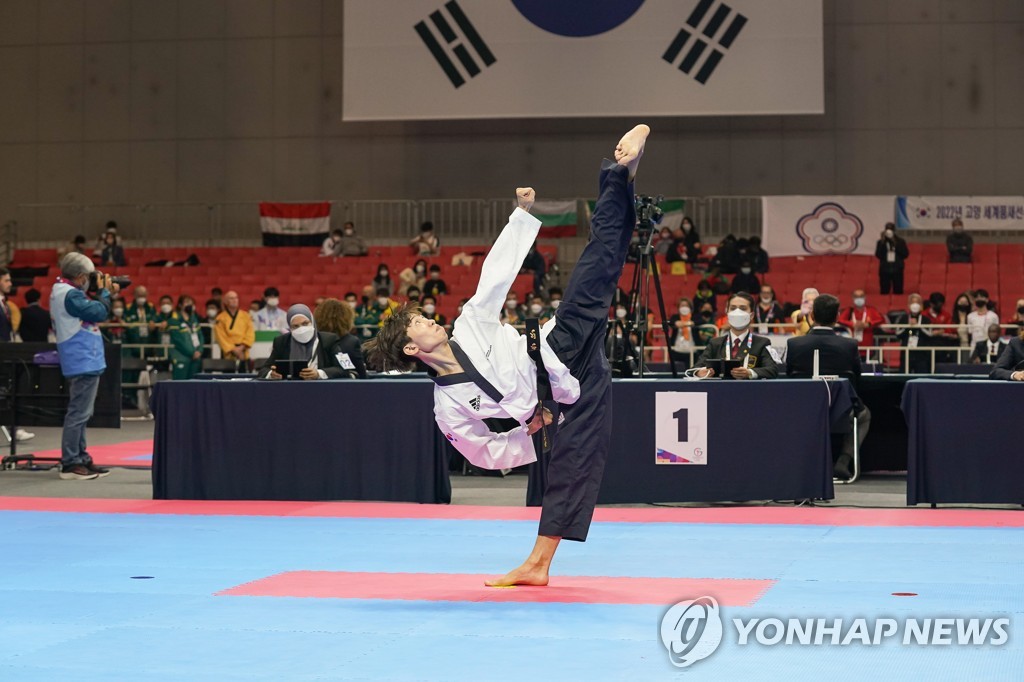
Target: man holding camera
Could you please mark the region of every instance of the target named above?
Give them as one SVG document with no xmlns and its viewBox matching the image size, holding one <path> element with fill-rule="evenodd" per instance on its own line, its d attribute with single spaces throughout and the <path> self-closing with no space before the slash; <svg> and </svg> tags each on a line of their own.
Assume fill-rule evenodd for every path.
<svg viewBox="0 0 1024 682">
<path fill-rule="evenodd" d="M 95 466 L 86 450 L 86 426 L 93 413 L 100 377 L 106 368 L 103 340 L 97 323 L 107 320 L 110 314 L 112 294 L 118 293 L 119 286 L 107 275 L 97 272 L 93 263 L 85 254 L 69 252 L 60 262 L 61 274 L 51 292 L 50 307 L 62 374 L 68 381 L 70 398 L 63 428 L 60 478 L 64 480 L 89 480 L 108 475 L 109 470 Z"/>
</svg>

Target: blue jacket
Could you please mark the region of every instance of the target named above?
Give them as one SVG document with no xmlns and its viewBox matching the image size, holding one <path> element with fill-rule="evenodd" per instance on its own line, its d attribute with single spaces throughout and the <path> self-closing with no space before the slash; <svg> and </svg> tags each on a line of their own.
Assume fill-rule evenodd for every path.
<svg viewBox="0 0 1024 682">
<path fill-rule="evenodd" d="M 51 292 L 50 307 L 62 372 L 65 377 L 102 374 L 106 367 L 102 335 L 96 323 L 109 319 L 111 305 L 109 292 L 103 289 L 98 300 L 88 298 L 84 292 L 65 280 L 59 279 Z"/>
</svg>

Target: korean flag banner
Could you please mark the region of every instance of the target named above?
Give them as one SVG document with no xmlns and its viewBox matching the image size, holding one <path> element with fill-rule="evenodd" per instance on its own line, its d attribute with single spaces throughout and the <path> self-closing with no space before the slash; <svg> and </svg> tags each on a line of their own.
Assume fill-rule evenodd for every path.
<svg viewBox="0 0 1024 682">
<path fill-rule="evenodd" d="M 343 117 L 347 121 L 535 117 L 820 114 L 824 112 L 823 20 L 822 0 L 501 0 L 345 0 Z"/>
</svg>

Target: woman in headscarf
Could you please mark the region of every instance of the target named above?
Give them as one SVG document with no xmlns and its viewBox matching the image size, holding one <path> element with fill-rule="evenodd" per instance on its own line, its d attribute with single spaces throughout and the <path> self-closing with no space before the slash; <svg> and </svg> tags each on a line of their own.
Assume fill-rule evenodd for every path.
<svg viewBox="0 0 1024 682">
<path fill-rule="evenodd" d="M 286 318 L 289 330 L 273 340 L 271 356 L 265 361 L 259 372 L 261 378 L 280 379 L 284 376 L 277 371 L 277 364 L 286 360 L 306 362 L 299 375 L 304 380 L 347 378 L 349 374 L 342 370 L 338 357 L 342 351 L 340 339 L 336 334 L 318 331 L 316 327 L 313 314 L 305 304 L 295 304 L 288 309 Z"/>
</svg>

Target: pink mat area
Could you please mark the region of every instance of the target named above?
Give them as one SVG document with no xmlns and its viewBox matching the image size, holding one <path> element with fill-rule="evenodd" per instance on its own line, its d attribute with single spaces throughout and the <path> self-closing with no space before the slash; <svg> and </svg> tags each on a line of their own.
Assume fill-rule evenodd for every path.
<svg viewBox="0 0 1024 682">
<path fill-rule="evenodd" d="M 92 457 L 95 464 L 99 466 L 110 467 L 150 467 L 152 463 L 153 441 L 149 439 L 102 445 L 88 446 L 88 451 Z M 54 450 L 32 451 L 37 457 L 60 458 L 61 454 L 60 448 Z"/>
<path fill-rule="evenodd" d="M 483 582 L 496 576 L 469 574 L 394 573 L 295 571 L 278 574 L 219 592 L 217 596 L 247 596 L 481 602 L 549 602 L 605 604 L 672 604 L 687 595 L 712 595 L 722 606 L 751 606 L 774 584 L 774 580 L 610 577 L 588 576 L 555 576 L 547 587 L 518 586 L 507 588 L 487 588 Z"/>
<path fill-rule="evenodd" d="M 148 514 L 321 517 L 512 521 L 538 521 L 540 508 L 455 505 L 432 505 L 374 502 L 125 500 L 81 498 L 0 497 L 0 510 Z M 773 525 L 971 527 L 1024 527 L 1024 513 L 1014 510 L 936 509 L 899 508 L 887 509 L 853 509 L 818 507 L 749 507 L 681 508 L 660 507 L 656 508 L 598 508 L 595 514 L 596 522 L 655 523 L 755 524 Z"/>
</svg>

